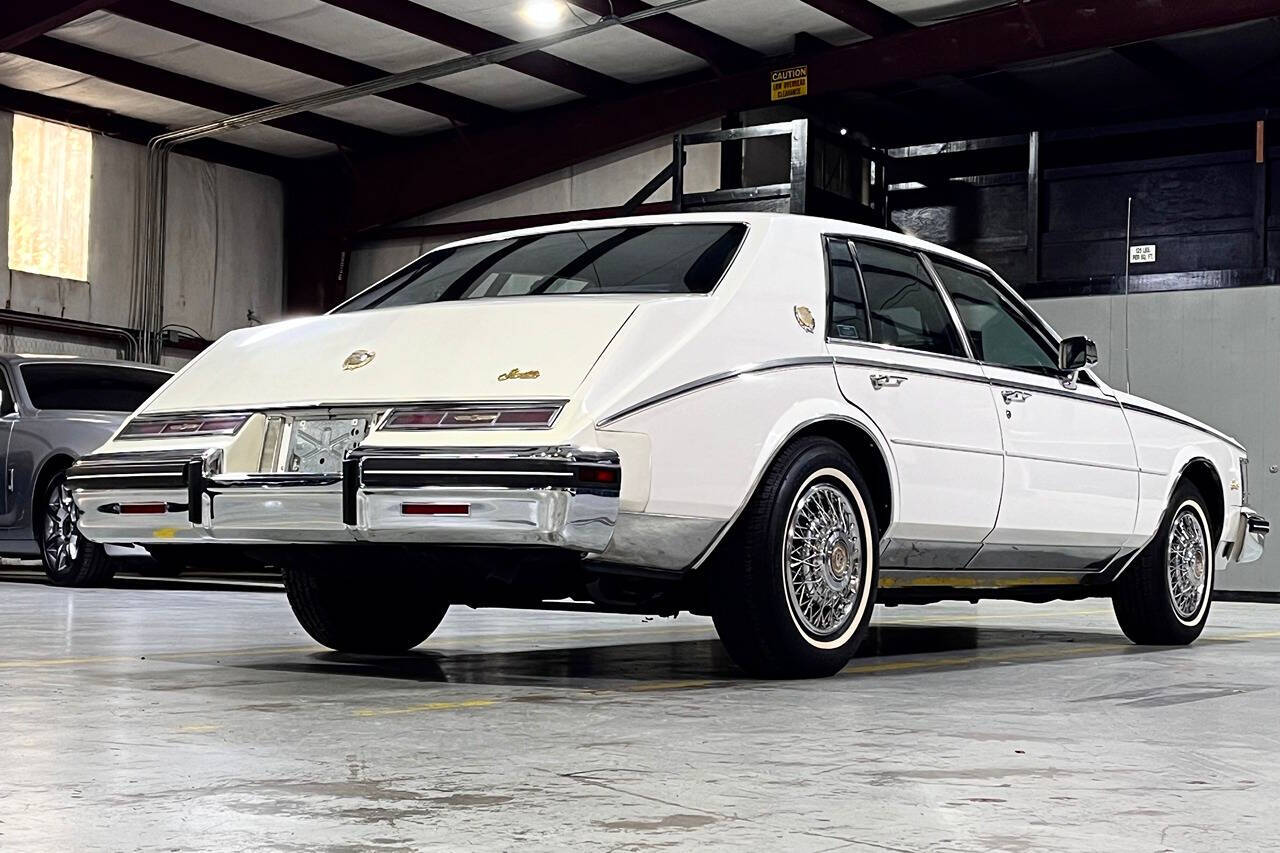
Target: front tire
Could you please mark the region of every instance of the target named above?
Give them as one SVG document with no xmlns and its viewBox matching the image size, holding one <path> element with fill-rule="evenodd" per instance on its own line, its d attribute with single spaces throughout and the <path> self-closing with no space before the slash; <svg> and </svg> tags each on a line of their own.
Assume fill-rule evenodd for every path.
<svg viewBox="0 0 1280 853">
<path fill-rule="evenodd" d="M 767 471 L 757 491 L 710 567 L 712 616 L 721 639 L 732 660 L 752 676 L 772 678 L 822 677 L 837 673 L 848 663 L 867 631 L 877 587 L 879 534 L 869 490 L 848 452 L 830 440 L 814 437 L 801 439 L 785 448 Z"/>
<path fill-rule="evenodd" d="M 401 654 L 427 640 L 442 621 L 449 606 L 420 575 L 398 572 L 351 572 L 285 567 L 283 575 L 288 600 L 300 624 L 315 641 L 336 651 L 366 654 Z"/>
<path fill-rule="evenodd" d="M 102 545 L 88 541 L 78 529 L 79 511 L 66 484 L 65 473 L 57 473 L 45 486 L 36 523 L 37 539 L 46 576 L 53 585 L 68 587 L 102 586 L 111 580 L 116 570 L 117 562 L 107 556 Z"/>
<path fill-rule="evenodd" d="M 1214 561 L 1215 545 L 1204 498 L 1195 486 L 1185 482 L 1177 488 L 1157 534 L 1117 582 L 1113 595 L 1113 607 L 1121 629 L 1130 640 L 1140 645 L 1188 645 L 1200 635 L 1207 621 L 1214 584 Z"/>
</svg>

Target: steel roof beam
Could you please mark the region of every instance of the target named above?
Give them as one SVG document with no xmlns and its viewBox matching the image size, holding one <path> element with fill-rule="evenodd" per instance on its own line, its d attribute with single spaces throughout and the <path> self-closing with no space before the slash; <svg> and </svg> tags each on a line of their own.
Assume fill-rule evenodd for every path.
<svg viewBox="0 0 1280 853">
<path fill-rule="evenodd" d="M 131 20 L 340 85 L 354 85 L 385 76 L 389 72 L 192 8 L 163 0 L 121 0 L 109 11 Z M 379 97 L 463 123 L 491 123 L 509 117 L 509 113 L 496 107 L 436 88 L 418 84 L 382 93 Z"/>
<path fill-rule="evenodd" d="M 216 112 L 230 115 L 271 106 L 271 101 L 121 57 L 97 51 L 44 35 L 11 51 L 22 56 L 140 91 Z M 352 149 L 382 147 L 396 140 L 391 136 L 316 114 L 297 114 L 269 122 L 279 128 Z"/>
<path fill-rule="evenodd" d="M 475 54 L 514 44 L 514 40 L 408 0 L 324 0 L 329 4 L 370 19 L 466 53 Z M 503 65 L 530 76 L 591 97 L 612 97 L 622 93 L 627 85 L 610 76 L 542 51 L 508 59 Z"/>
<path fill-rule="evenodd" d="M 8 51 L 63 25 L 111 5 L 115 0 L 35 0 L 8 0 L 0 9 L 0 52 Z"/>
</svg>

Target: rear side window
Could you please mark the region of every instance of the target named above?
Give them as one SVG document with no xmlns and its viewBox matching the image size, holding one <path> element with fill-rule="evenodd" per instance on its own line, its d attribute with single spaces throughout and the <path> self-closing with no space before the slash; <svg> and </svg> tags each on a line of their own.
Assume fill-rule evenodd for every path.
<svg viewBox="0 0 1280 853">
<path fill-rule="evenodd" d="M 130 412 L 135 410 L 172 376 L 164 371 L 106 365 L 48 363 L 44 364 L 23 364 L 20 369 L 23 381 L 32 404 L 35 408 L 45 410 L 76 410 Z"/>
<path fill-rule="evenodd" d="M 833 338 L 864 341 L 870 340 L 868 321 L 866 313 L 865 296 L 849 242 L 845 238 L 828 238 L 829 283 L 830 289 L 829 336 Z"/>
<path fill-rule="evenodd" d="M 872 340 L 876 342 L 926 352 L 955 356 L 964 356 L 963 346 L 946 307 L 919 257 L 913 252 L 883 247 L 877 244 L 855 241 L 856 258 L 865 288 Z"/>
<path fill-rule="evenodd" d="M 724 275 L 747 231 L 742 224 L 699 223 L 678 225 L 641 225 L 558 231 L 464 245 L 430 252 L 406 270 L 364 292 L 335 309 L 337 313 L 368 309 L 482 298 L 612 294 L 708 294 Z"/>
</svg>

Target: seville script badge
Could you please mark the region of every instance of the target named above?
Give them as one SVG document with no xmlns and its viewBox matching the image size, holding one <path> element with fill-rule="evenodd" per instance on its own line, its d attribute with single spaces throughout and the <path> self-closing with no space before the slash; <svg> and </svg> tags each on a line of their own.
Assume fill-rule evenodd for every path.
<svg viewBox="0 0 1280 853">
<path fill-rule="evenodd" d="M 540 370 L 522 370 L 519 368 L 513 368 L 506 373 L 498 374 L 498 382 L 507 382 L 508 379 L 535 379 L 543 375 Z"/>
<path fill-rule="evenodd" d="M 794 314 L 797 322 L 807 333 L 813 333 L 815 329 L 815 320 L 811 311 L 808 307 L 798 305 L 794 307 Z"/>
<path fill-rule="evenodd" d="M 343 363 L 343 369 L 348 371 L 357 369 L 367 365 L 373 360 L 376 354 L 374 351 L 363 349 L 357 349 L 347 356 Z"/>
<path fill-rule="evenodd" d="M 540 378 L 540 370 L 532 370 L 522 371 L 516 367 L 507 372 L 502 374 L 497 377 L 498 381 L 517 380 L 515 379 L 528 380 Z"/>
</svg>

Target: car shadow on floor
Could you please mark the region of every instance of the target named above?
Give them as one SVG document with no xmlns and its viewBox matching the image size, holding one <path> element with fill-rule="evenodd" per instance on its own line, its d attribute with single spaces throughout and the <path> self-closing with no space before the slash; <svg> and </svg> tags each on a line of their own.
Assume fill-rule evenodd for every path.
<svg viewBox="0 0 1280 853">
<path fill-rule="evenodd" d="M 478 636 L 469 650 L 431 650 L 430 645 L 403 655 L 381 657 L 327 652 L 314 653 L 305 661 L 246 661 L 237 666 L 259 670 L 308 674 L 467 684 L 543 686 L 593 689 L 631 685 L 631 689 L 644 689 L 644 685 L 711 687 L 749 680 L 732 662 L 717 639 L 700 639 L 486 652 L 478 650 L 487 640 Z M 839 676 L 892 676 L 931 670 L 967 669 L 1156 652 L 1156 647 L 1137 647 L 1117 633 L 1032 630 L 1002 627 L 930 625 L 926 626 L 874 625 L 854 660 Z"/>
</svg>

